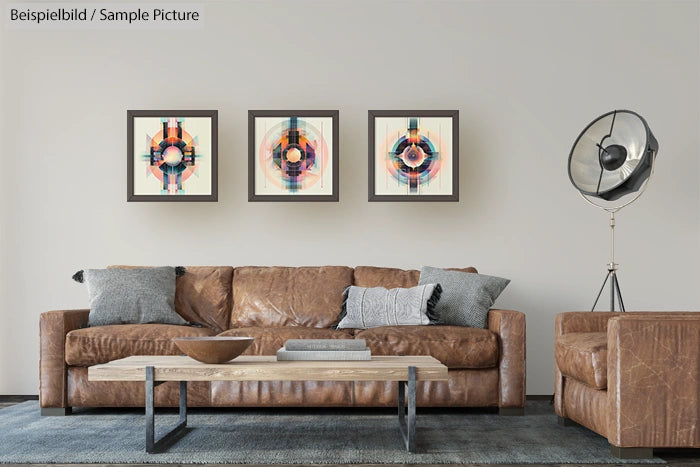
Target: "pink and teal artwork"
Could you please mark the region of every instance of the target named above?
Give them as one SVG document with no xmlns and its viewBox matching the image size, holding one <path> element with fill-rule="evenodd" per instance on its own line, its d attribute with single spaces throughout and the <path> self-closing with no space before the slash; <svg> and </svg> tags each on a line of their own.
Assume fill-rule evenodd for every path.
<svg viewBox="0 0 700 467">
<path fill-rule="evenodd" d="M 249 201 L 338 201 L 338 111 L 249 111 Z"/>
</svg>

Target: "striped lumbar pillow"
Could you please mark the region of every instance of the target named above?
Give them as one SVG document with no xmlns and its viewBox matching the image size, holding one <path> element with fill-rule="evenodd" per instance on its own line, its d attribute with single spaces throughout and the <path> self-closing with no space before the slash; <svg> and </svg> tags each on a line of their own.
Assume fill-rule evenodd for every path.
<svg viewBox="0 0 700 467">
<path fill-rule="evenodd" d="M 344 292 L 343 306 L 338 322 L 334 327 L 338 329 L 350 328 L 359 329 L 365 329 L 383 326 L 408 325 L 427 325 L 435 322 L 434 311 L 442 290 L 440 284 L 425 284 L 410 288 L 400 288 L 388 289 L 380 287 L 368 288 L 353 286 L 348 287 Z"/>
</svg>

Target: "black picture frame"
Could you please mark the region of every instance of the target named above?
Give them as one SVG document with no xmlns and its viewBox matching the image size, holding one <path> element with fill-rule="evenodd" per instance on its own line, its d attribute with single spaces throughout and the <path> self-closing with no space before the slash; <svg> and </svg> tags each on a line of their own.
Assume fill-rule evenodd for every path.
<svg viewBox="0 0 700 467">
<path fill-rule="evenodd" d="M 248 115 L 248 201 L 253 202 L 335 202 L 339 201 L 339 110 L 249 110 Z M 274 193 L 268 194 L 259 193 L 256 187 L 256 171 L 259 170 L 258 151 L 256 136 L 256 118 L 278 118 L 282 121 L 293 117 L 330 118 L 332 123 L 332 143 L 330 147 L 332 153 L 329 158 L 331 162 L 331 192 L 327 194 Z"/>
<path fill-rule="evenodd" d="M 411 202 L 415 201 L 424 202 L 459 202 L 459 110 L 368 110 L 368 202 Z M 451 185 L 449 193 L 441 194 L 380 194 L 376 192 L 376 165 L 377 160 L 376 147 L 376 134 L 377 120 L 384 117 L 396 118 L 429 117 L 442 117 L 451 119 L 451 169 L 452 173 L 449 181 Z"/>
<path fill-rule="evenodd" d="M 127 202 L 218 202 L 218 110 L 127 110 Z M 209 136 L 210 150 L 210 157 L 208 157 L 210 165 L 210 176 L 208 193 L 204 194 L 176 194 L 171 192 L 158 194 L 144 194 L 135 192 L 135 177 L 138 166 L 135 162 L 137 155 L 134 130 L 135 121 L 140 118 L 209 118 L 211 123 Z M 153 165 L 153 154 L 151 150 L 151 165 Z M 154 128 L 154 134 L 159 130 Z"/>
</svg>

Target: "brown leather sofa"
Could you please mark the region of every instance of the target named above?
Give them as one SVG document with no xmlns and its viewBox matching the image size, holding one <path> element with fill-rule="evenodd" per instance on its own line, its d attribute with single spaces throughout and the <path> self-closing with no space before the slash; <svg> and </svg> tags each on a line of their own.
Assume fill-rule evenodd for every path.
<svg viewBox="0 0 700 467">
<path fill-rule="evenodd" d="M 323 267 L 187 267 L 187 273 L 177 279 L 175 310 L 190 322 L 200 323 L 202 327 L 147 324 L 86 327 L 89 310 L 48 311 L 40 315 L 40 403 L 43 414 L 66 414 L 74 407 L 144 406 L 144 384 L 130 382 L 89 382 L 86 375 L 89 366 L 133 355 L 176 355 L 180 353 L 170 339 L 177 336 L 254 336 L 255 340 L 245 353 L 252 355 L 274 355 L 287 339 L 314 338 L 365 339 L 374 355 L 432 355 L 449 367 L 449 382 L 419 382 L 418 406 L 498 407 L 503 412 L 521 412 L 525 401 L 525 315 L 519 311 L 491 310 L 488 317 L 488 330 L 456 326 L 410 326 L 384 327 L 365 330 L 332 330 L 342 308 L 342 292 L 349 285 L 395 287 L 417 286 L 420 271 L 362 266 L 358 267 L 327 266 Z M 396 383 L 370 382 L 193 382 L 188 387 L 188 406 L 391 406 L 396 404 Z M 156 406 L 174 406 L 178 404 L 176 383 L 165 383 L 155 389 Z M 476 272 L 472 267 L 461 271 Z"/>
<path fill-rule="evenodd" d="M 652 457 L 654 448 L 700 448 L 700 312 L 567 312 L 556 316 L 555 333 L 555 410 L 562 425 L 573 421 L 607 438 L 613 454 L 622 458 Z"/>
</svg>

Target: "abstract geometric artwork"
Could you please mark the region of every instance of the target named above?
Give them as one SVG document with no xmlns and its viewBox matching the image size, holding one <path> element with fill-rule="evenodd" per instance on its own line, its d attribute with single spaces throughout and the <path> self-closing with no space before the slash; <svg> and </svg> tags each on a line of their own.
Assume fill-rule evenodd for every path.
<svg viewBox="0 0 700 467">
<path fill-rule="evenodd" d="M 377 111 L 369 110 L 369 201 L 458 201 L 458 110 L 441 111 Z"/>
<path fill-rule="evenodd" d="M 338 201 L 338 111 L 272 111 L 250 110 L 249 115 L 249 201 Z"/>
<path fill-rule="evenodd" d="M 127 160 L 127 201 L 217 201 L 217 126 L 218 114 L 217 110 L 193 111 L 168 111 L 128 110 L 127 115 L 127 145 L 128 149 Z"/>
</svg>

